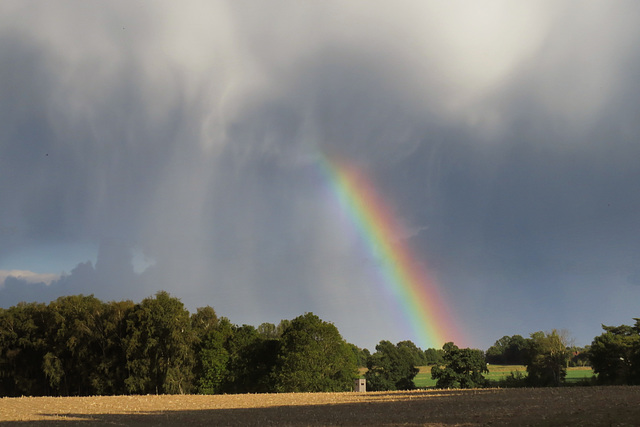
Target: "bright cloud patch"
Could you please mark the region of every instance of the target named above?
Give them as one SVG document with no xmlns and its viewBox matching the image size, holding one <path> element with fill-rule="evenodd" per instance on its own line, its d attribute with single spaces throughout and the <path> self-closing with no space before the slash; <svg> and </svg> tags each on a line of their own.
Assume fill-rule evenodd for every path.
<svg viewBox="0 0 640 427">
<path fill-rule="evenodd" d="M 9 277 L 13 277 L 24 281 L 30 283 L 44 283 L 48 285 L 55 280 L 59 280 L 60 276 L 59 274 L 49 273 L 38 273 L 26 270 L 0 270 L 0 284 L 3 284 L 5 280 Z"/>
</svg>

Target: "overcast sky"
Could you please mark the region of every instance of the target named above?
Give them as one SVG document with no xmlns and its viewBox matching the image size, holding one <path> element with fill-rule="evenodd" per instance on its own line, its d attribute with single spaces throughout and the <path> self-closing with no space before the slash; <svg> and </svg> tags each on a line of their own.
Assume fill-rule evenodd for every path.
<svg viewBox="0 0 640 427">
<path fill-rule="evenodd" d="M 635 1 L 371 1 L 87 1 L 40 2 L 4 0 L 0 3 L 0 307 L 8 307 L 22 301 L 49 301 L 61 295 L 84 293 L 106 300 L 140 300 L 162 289 L 181 299 L 190 311 L 207 304 L 236 324 L 274 323 L 311 311 L 336 325 L 347 340 L 370 350 L 381 340 L 414 339 L 398 305 L 376 285 L 378 265 L 339 215 L 328 184 L 318 169 L 318 153 L 330 150 L 366 171 L 406 232 L 399 236 L 435 278 L 468 342 L 459 344 L 486 349 L 504 335 L 527 335 L 538 330 L 567 329 L 578 345 L 588 345 L 604 325 L 631 324 L 640 311 L 640 4 Z"/>
</svg>

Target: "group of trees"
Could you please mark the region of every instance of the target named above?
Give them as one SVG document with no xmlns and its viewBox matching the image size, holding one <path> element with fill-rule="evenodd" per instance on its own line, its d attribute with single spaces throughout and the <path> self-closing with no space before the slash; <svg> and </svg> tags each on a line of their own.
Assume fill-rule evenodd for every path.
<svg viewBox="0 0 640 427">
<path fill-rule="evenodd" d="M 604 333 L 594 338 L 593 343 L 585 348 L 570 346 L 566 334 L 554 330 L 550 333 L 536 332 L 526 339 L 518 335 L 501 337 L 486 353 L 487 363 L 502 364 L 526 365 L 527 376 L 509 378 L 506 385 L 537 386 L 559 386 L 564 382 L 567 366 L 590 365 L 596 375 L 595 382 L 605 385 L 616 384 L 640 385 L 640 319 L 635 319 L 635 325 L 608 326 L 603 325 Z"/>
<path fill-rule="evenodd" d="M 367 388 L 372 391 L 395 390 L 405 390 L 414 389 L 415 385 L 413 381 L 418 372 L 416 366 L 420 366 L 424 356 L 423 352 L 416 347 L 413 343 L 406 341 L 401 342 L 395 345 L 388 341 L 383 340 L 376 347 L 376 352 L 367 359 L 367 371 L 365 375 L 367 382 Z"/>
<path fill-rule="evenodd" d="M 363 357 L 363 351 L 343 340 L 335 326 L 310 313 L 276 325 L 266 323 L 257 327 L 232 325 L 227 318 L 218 318 L 213 308 L 204 306 L 191 315 L 179 300 L 163 291 L 137 304 L 128 301 L 104 303 L 92 296 L 74 296 L 62 297 L 48 304 L 22 303 L 8 309 L 0 309 L 0 396 L 184 393 L 229 393 L 283 391 L 335 391 L 350 390 L 358 371 L 358 357 Z"/>
<path fill-rule="evenodd" d="M 463 349 L 458 348 L 454 343 L 448 342 L 443 346 L 444 354 L 444 367 L 437 365 L 433 366 L 431 371 L 433 379 L 437 379 L 436 388 L 480 388 L 486 386 L 487 382 L 482 374 L 488 372 L 487 366 L 484 353 L 480 350 L 467 348 Z"/>
<path fill-rule="evenodd" d="M 579 354 L 584 353 L 584 349 L 580 349 L 570 346 L 567 332 L 552 331 L 547 333 L 540 331 L 532 333 L 529 338 L 524 338 L 520 335 L 504 336 L 486 351 L 486 362 L 494 364 L 519 365 L 526 365 L 527 376 L 513 374 L 499 385 L 510 386 L 530 386 L 534 387 L 547 386 L 558 386 L 562 384 L 566 376 L 566 371 L 572 360 L 577 359 Z"/>
<path fill-rule="evenodd" d="M 382 341 L 376 348 L 377 352 L 368 359 L 366 377 L 373 390 L 409 389 L 413 387 L 413 379 L 418 371 L 415 367 L 432 364 L 431 373 L 437 388 L 478 388 L 488 386 L 528 387 L 559 386 L 564 383 L 568 366 L 589 363 L 597 375 L 597 384 L 619 384 L 640 385 L 640 319 L 635 319 L 635 326 L 603 326 L 605 333 L 595 338 L 591 346 L 586 348 L 571 347 L 567 332 L 553 330 L 547 333 L 540 331 L 532 333 L 528 339 L 518 335 L 501 337 L 485 354 L 482 350 L 458 347 L 452 342 L 446 343 L 440 351 L 430 350 L 423 352 L 410 342 L 400 342 L 395 346 L 387 341 Z M 486 380 L 483 374 L 488 373 L 488 363 L 510 365 L 526 365 L 527 376 L 514 373 L 498 383 Z M 424 363 L 429 354 L 437 355 L 436 363 Z"/>
<path fill-rule="evenodd" d="M 422 350 L 409 340 L 395 344 L 382 340 L 373 354 L 345 341 L 335 326 L 310 313 L 275 324 L 264 323 L 257 327 L 233 324 L 226 318 L 218 318 L 213 308 L 206 306 L 190 314 L 180 300 L 163 291 L 137 304 L 127 301 L 105 303 L 94 297 L 81 295 L 61 297 L 49 304 L 21 303 L 8 309 L 0 309 L 0 396 L 39 395 L 98 395 L 121 394 L 302 392 L 351 390 L 359 367 L 369 367 L 366 376 L 369 390 L 413 389 L 417 366 L 442 363 L 444 351 L 434 349 Z"/>
<path fill-rule="evenodd" d="M 345 341 L 335 326 L 310 313 L 275 324 L 264 323 L 257 327 L 233 324 L 226 318 L 219 318 L 212 307 L 199 308 L 191 315 L 179 300 L 163 291 L 137 304 L 127 301 L 105 303 L 92 296 L 81 295 L 62 297 L 48 304 L 22 303 L 8 309 L 0 309 L 0 396 L 41 395 L 95 395 L 118 394 L 307 392 L 350 390 L 360 367 L 365 367 L 368 390 L 403 390 L 415 388 L 414 379 L 420 366 L 433 365 L 431 373 L 439 388 L 473 388 L 496 384 L 486 381 L 487 363 L 525 365 L 528 376 L 512 375 L 500 384 L 506 386 L 557 386 L 563 384 L 569 363 L 590 363 L 600 384 L 640 384 L 640 319 L 632 326 L 603 326 L 605 332 L 594 339 L 590 348 L 577 349 L 568 345 L 566 334 L 556 332 L 534 332 L 528 339 L 518 335 L 502 337 L 485 353 L 480 350 L 458 347 L 453 343 L 446 343 L 443 348 L 422 350 L 409 340 L 395 344 L 381 340 L 373 354 Z"/>
</svg>

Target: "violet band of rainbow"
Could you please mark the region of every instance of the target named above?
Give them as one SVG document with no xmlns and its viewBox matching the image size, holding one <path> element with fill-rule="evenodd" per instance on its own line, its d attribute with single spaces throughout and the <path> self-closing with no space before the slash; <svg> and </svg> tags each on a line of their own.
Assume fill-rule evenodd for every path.
<svg viewBox="0 0 640 427">
<path fill-rule="evenodd" d="M 452 341 L 459 345 L 464 341 L 449 311 L 449 306 L 443 297 L 435 280 L 431 278 L 424 261 L 415 256 L 407 242 L 401 238 L 401 229 L 389 206 L 378 193 L 373 183 L 362 170 L 337 157 L 320 154 L 320 165 L 331 184 L 332 190 L 342 209 L 347 215 L 371 254 L 380 260 L 379 268 L 388 291 L 393 295 L 409 326 L 417 345 L 424 349 L 429 348 L 441 348 L 445 342 Z"/>
</svg>

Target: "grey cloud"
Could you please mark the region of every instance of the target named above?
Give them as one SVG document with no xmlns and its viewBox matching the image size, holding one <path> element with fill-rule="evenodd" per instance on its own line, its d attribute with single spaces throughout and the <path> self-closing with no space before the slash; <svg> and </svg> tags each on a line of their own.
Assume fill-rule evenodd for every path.
<svg viewBox="0 0 640 427">
<path fill-rule="evenodd" d="M 327 183 L 314 162 L 318 151 L 330 150 L 367 169 L 383 197 L 406 226 L 405 241 L 432 269 L 480 344 L 490 339 L 480 326 L 487 315 L 483 305 L 499 310 L 489 293 L 508 292 L 551 308 L 565 304 L 579 323 L 581 306 L 565 296 L 577 275 L 588 292 L 599 297 L 600 282 L 635 275 L 631 261 L 637 239 L 639 128 L 634 115 L 638 110 L 636 5 L 589 3 L 581 14 L 576 2 L 538 2 L 533 6 L 499 2 L 472 20 L 458 3 L 407 3 L 401 7 L 364 3 L 327 2 L 305 7 L 286 2 L 248 7 L 244 2 L 136 5 L 125 2 L 88 6 L 70 2 L 54 6 L 5 4 L 0 44 L 0 194 L 0 259 L 44 241 L 102 242 L 95 267 L 83 259 L 71 273 L 47 287 L 6 279 L 2 304 L 24 298 L 81 292 L 109 299 L 140 299 L 164 287 L 193 307 L 204 302 L 238 322 L 260 323 L 311 311 L 326 315 L 370 347 L 382 337 L 398 341 L 404 332 L 378 314 L 387 310 L 376 271 L 353 230 L 341 220 Z M 139 275 L 133 271 L 130 249 L 136 247 L 157 262 Z M 524 310 L 520 335 L 539 329 L 534 307 Z M 366 309 L 356 319 L 349 311 L 350 301 L 361 301 Z M 609 307 L 622 304 L 613 296 Z"/>
<path fill-rule="evenodd" d="M 640 271 L 636 270 L 626 278 L 629 283 L 633 285 L 637 285 L 640 286 Z"/>
</svg>

